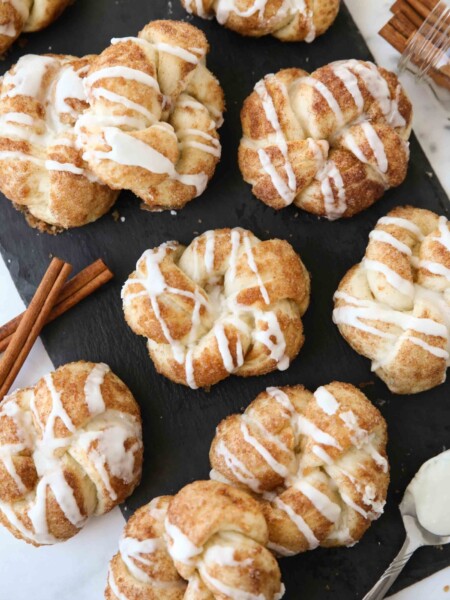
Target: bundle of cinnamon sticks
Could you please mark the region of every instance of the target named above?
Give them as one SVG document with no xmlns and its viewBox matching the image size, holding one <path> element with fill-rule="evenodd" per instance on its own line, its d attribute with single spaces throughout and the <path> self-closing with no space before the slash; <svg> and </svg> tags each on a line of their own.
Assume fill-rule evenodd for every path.
<svg viewBox="0 0 450 600">
<path fill-rule="evenodd" d="M 447 46 L 442 42 L 449 37 L 450 17 L 446 16 L 447 6 L 439 0 L 397 0 L 390 9 L 394 15 L 378 33 L 399 52 L 403 54 L 407 48 L 411 46 L 411 41 L 416 35 L 415 48 L 420 49 L 420 52 L 412 52 L 410 59 L 414 64 L 422 66 L 423 61 L 432 56 L 438 59 L 434 61 L 440 66 L 429 68 L 428 75 L 439 85 L 450 90 L 450 63 L 445 54 L 445 50 L 450 44 L 450 40 Z M 440 17 L 445 13 L 445 18 Z"/>
<path fill-rule="evenodd" d="M 26 311 L 0 327 L 0 352 L 5 351 L 0 361 L 0 401 L 6 395 L 24 363 L 26 358 L 45 324 L 52 321 L 98 289 L 113 277 L 112 273 L 100 258 L 84 269 L 69 281 L 67 279 L 72 269 L 71 265 L 58 258 L 53 258 Z"/>
</svg>

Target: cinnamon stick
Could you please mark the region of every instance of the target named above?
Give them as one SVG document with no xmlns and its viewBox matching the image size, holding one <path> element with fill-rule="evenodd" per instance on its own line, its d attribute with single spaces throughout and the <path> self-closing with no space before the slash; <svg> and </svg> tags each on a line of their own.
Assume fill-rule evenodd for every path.
<svg viewBox="0 0 450 600">
<path fill-rule="evenodd" d="M 408 42 L 407 38 L 399 32 L 388 22 L 379 32 L 379 35 L 382 37 L 391 45 L 402 55 L 406 47 Z"/>
<path fill-rule="evenodd" d="M 403 13 L 410 22 L 414 25 L 416 29 L 419 29 L 422 24 L 424 20 L 422 16 L 415 11 L 408 3 L 406 0 L 397 0 L 391 8 L 391 12 L 395 14 L 399 13 Z"/>
<path fill-rule="evenodd" d="M 72 268 L 69 264 L 55 257 L 51 262 L 31 302 L 13 336 L 9 345 L 0 362 L 0 401 L 4 398 L 14 381 L 56 302 L 61 291 Z"/>
<path fill-rule="evenodd" d="M 64 285 L 56 303 L 49 315 L 46 324 L 54 320 L 80 302 L 110 280 L 114 275 L 100 258 L 76 275 Z M 20 323 L 25 313 L 22 313 L 0 327 L 0 352 L 5 351 Z"/>
</svg>

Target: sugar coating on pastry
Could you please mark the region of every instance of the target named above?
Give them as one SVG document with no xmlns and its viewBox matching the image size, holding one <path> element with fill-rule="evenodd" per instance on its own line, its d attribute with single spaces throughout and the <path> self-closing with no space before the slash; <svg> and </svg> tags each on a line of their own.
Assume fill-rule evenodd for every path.
<svg viewBox="0 0 450 600">
<path fill-rule="evenodd" d="M 72 56 L 54 55 L 25 55 L 2 78 L 0 90 L 0 191 L 16 205 L 26 213 L 30 224 L 51 231 L 83 225 L 95 220 L 108 211 L 118 194 L 104 185 L 89 169 L 77 147 L 74 126 L 79 116 L 88 107 L 83 82 L 93 58 L 89 56 L 80 59 Z"/>
<path fill-rule="evenodd" d="M 360 539 L 372 521 L 381 515 L 385 503 L 389 478 L 386 454 L 387 433 L 385 420 L 363 393 L 350 384 L 335 382 L 317 389 L 314 394 L 301 386 L 269 388 L 255 399 L 243 413 L 230 416 L 219 424 L 210 450 L 211 478 L 229 483 L 249 491 L 261 500 L 269 529 L 269 548 L 280 556 L 289 556 L 321 546 L 326 547 L 352 545 Z"/>
<path fill-rule="evenodd" d="M 310 287 L 309 275 L 300 258 L 288 242 L 277 239 L 261 241 L 249 231 L 238 228 L 208 231 L 194 239 L 187 248 L 176 242 L 168 242 L 143 254 L 121 291 L 126 322 L 135 333 L 148 338 L 148 350 L 157 370 L 171 380 L 194 388 L 211 386 L 231 374 L 250 376 L 286 369 L 301 349 L 304 339 L 301 318 L 309 305 Z"/>
<path fill-rule="evenodd" d="M 343 336 L 352 348 L 372 361 L 372 368 L 393 393 L 410 394 L 425 391 L 444 382 L 449 364 L 450 341 L 450 230 L 447 218 L 424 209 L 407 206 L 396 208 L 379 220 L 369 237 L 369 242 L 363 260 L 348 271 L 340 283 L 334 297 L 335 303 L 333 318 Z"/>
<path fill-rule="evenodd" d="M 402 183 L 406 175 L 409 157 L 409 138 L 412 120 L 412 106 L 395 74 L 368 62 L 351 59 L 332 63 L 318 69 L 311 74 L 296 68 L 287 69 L 268 75 L 257 83 L 251 95 L 245 100 L 241 113 L 243 133 L 239 149 L 239 164 L 244 180 L 252 185 L 253 195 L 276 210 L 293 204 L 309 212 L 332 220 L 342 217 L 350 217 L 371 205 L 388 189 Z"/>
<path fill-rule="evenodd" d="M 216 18 L 219 23 L 243 35 L 259 37 L 265 35 L 270 34 L 282 41 L 302 41 L 311 42 L 317 37 L 322 34 L 332 25 L 339 11 L 339 0 L 181 0 L 185 9 L 190 13 L 206 19 Z"/>
<path fill-rule="evenodd" d="M 273 555 L 266 547 L 268 540 L 268 528 L 260 503 L 242 490 L 215 481 L 197 481 L 185 487 L 174 497 L 160 497 L 138 510 L 126 526 L 118 552 L 111 561 L 105 595 L 107 600 L 138 600 L 144 597 L 149 600 L 210 600 L 228 598 L 279 600 L 284 593 L 279 567 Z"/>
<path fill-rule="evenodd" d="M 33 387 L 18 390 L 5 398 L 0 409 L 0 522 L 18 538 L 37 546 L 65 541 L 77 533 L 91 516 L 104 514 L 126 499 L 140 482 L 143 450 L 140 411 L 135 399 L 122 381 L 112 373 L 107 365 L 79 361 L 68 364 L 45 376 Z"/>
<path fill-rule="evenodd" d="M 3 0 L 0 4 L 0 54 L 4 53 L 19 36 L 23 32 L 29 32 L 41 30 L 51 24 L 74 0 Z"/>
<path fill-rule="evenodd" d="M 221 148 L 217 130 L 222 123 L 224 104 L 223 92 L 217 80 L 205 66 L 205 60 L 209 47 L 204 34 L 198 29 L 186 23 L 174 21 L 154 21 L 149 24 L 135 37 L 113 39 L 111 45 L 91 65 L 85 86 L 90 106 L 77 123 L 78 141 L 83 150 L 83 157 L 96 175 L 113 189 L 129 189 L 145 202 L 148 208 L 155 210 L 181 208 L 189 201 L 203 193 L 220 157 Z"/>
</svg>

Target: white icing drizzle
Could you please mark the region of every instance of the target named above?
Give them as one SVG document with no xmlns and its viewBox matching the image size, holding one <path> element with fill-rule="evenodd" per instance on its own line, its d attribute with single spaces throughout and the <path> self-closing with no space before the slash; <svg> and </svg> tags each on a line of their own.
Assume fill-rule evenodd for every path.
<svg viewBox="0 0 450 600">
<path fill-rule="evenodd" d="M 236 4 L 236 0 L 218 0 L 215 8 L 217 21 L 221 24 L 226 24 L 229 18 L 231 13 L 233 13 L 237 16 L 243 18 L 249 18 L 258 13 L 259 20 L 263 18 L 266 6 L 268 0 L 254 0 L 246 10 L 240 10 Z"/>
<path fill-rule="evenodd" d="M 124 66 L 114 66 L 112 67 L 105 67 L 89 75 L 85 80 L 85 86 L 88 88 L 92 87 L 95 83 L 102 79 L 119 78 L 140 83 L 154 89 L 160 94 L 159 84 L 156 78 L 140 70 Z"/>
<path fill-rule="evenodd" d="M 264 596 L 261 594 L 254 594 L 245 590 L 244 590 L 230 586 L 209 574 L 205 565 L 201 565 L 200 570 L 201 575 L 204 580 L 209 583 L 210 586 L 219 591 L 222 597 L 229 598 L 233 600 L 263 600 Z"/>
<path fill-rule="evenodd" d="M 287 184 L 277 171 L 268 154 L 264 149 L 259 149 L 258 154 L 262 167 L 270 177 L 275 188 L 283 200 L 286 206 L 290 204 L 294 201 L 297 191 L 296 178 L 289 156 L 288 145 L 280 124 L 278 116 L 271 96 L 265 82 L 269 77 L 259 81 L 254 88 L 260 99 L 266 118 L 271 125 L 275 133 L 274 145 L 278 147 L 282 154 L 284 159 L 284 165 L 283 167 L 287 177 Z"/>
<path fill-rule="evenodd" d="M 183 184 L 183 185 L 196 187 L 196 196 L 201 195 L 205 189 L 208 181 L 208 177 L 206 173 L 193 174 L 183 174 L 178 172 L 172 161 L 152 147 L 141 140 L 115 127 L 104 127 L 103 134 L 106 142 L 111 149 L 107 151 L 92 150 L 85 152 L 84 156 L 85 160 L 94 160 L 99 161 L 106 160 L 110 160 L 122 165 L 129 166 L 140 167 L 152 173 L 161 174 L 165 174 L 170 178 Z"/>
<path fill-rule="evenodd" d="M 207 19 L 211 18 L 204 9 L 203 0 L 185 0 L 185 8 L 188 13 L 192 14 L 194 10 L 197 15 L 202 18 Z"/>
<path fill-rule="evenodd" d="M 216 443 L 215 449 L 216 455 L 223 458 L 228 469 L 232 472 L 234 477 L 241 483 L 245 485 L 258 494 L 260 491 L 260 482 L 248 468 L 233 454 L 229 450 L 221 439 Z"/>
<path fill-rule="evenodd" d="M 304 519 L 297 513 L 294 510 L 291 506 L 285 503 L 278 497 L 273 502 L 274 506 L 283 511 L 287 514 L 290 519 L 300 532 L 305 538 L 309 546 L 309 549 L 316 549 L 319 545 L 319 541 L 316 537 L 311 529 Z"/>
<path fill-rule="evenodd" d="M 47 152 L 47 148 L 53 146 L 75 147 L 71 141 L 62 136 L 73 126 L 62 117 L 68 114 L 74 119 L 78 119 L 79 111 L 71 106 L 67 100 L 75 100 L 86 102 L 86 96 L 83 85 L 82 75 L 88 67 L 79 68 L 76 72 L 72 65 L 66 61 L 44 56 L 26 55 L 19 60 L 12 71 L 8 71 L 4 76 L 2 97 L 14 98 L 20 96 L 32 97 L 45 108 L 45 115 L 43 120 L 36 119 L 26 113 L 9 113 L 1 117 L 2 124 L 1 131 L 2 137 L 15 141 L 20 140 L 39 147 L 38 156 L 31 148 L 29 153 L 11 150 L 0 152 L 0 160 L 16 160 L 27 161 L 38 166 L 41 170 L 65 172 L 82 176 L 94 183 L 100 183 L 88 170 L 78 167 L 69 161 L 46 160 L 40 157 Z"/>
<path fill-rule="evenodd" d="M 319 407 L 328 415 L 334 415 L 337 411 L 339 407 L 339 403 L 331 392 L 328 391 L 325 387 L 321 386 L 316 391 L 314 394 L 315 399 Z"/>
<path fill-rule="evenodd" d="M 342 82 L 352 97 L 359 112 L 362 112 L 364 108 L 364 99 L 359 86 L 358 78 L 350 70 L 345 62 L 335 62 L 330 65 L 333 72 Z"/>
<path fill-rule="evenodd" d="M 369 234 L 369 238 L 374 241 L 381 242 L 389 245 L 393 247 L 401 253 L 411 257 L 412 255 L 412 251 L 410 247 L 406 244 L 402 242 L 388 232 L 379 229 L 375 229 Z"/>
<path fill-rule="evenodd" d="M 286 341 L 277 317 L 273 311 L 256 311 L 256 321 L 258 319 L 267 323 L 268 327 L 267 329 L 254 332 L 253 335 L 254 340 L 259 342 L 266 346 L 270 352 L 269 358 L 277 363 L 277 369 L 281 371 L 286 370 L 289 366 L 290 360 L 286 353 Z M 276 341 L 272 341 L 274 337 Z"/>
<path fill-rule="evenodd" d="M 265 287 L 258 269 L 253 252 L 251 242 L 248 233 L 244 233 L 243 237 L 243 241 L 245 250 L 247 257 L 248 265 L 253 272 L 256 277 L 260 290 L 261 295 L 263 298 L 265 303 L 268 305 L 270 304 L 270 298 L 266 288 Z"/>
<path fill-rule="evenodd" d="M 316 29 L 314 21 L 314 14 L 313 9 L 308 7 L 307 0 L 288 0 L 288 4 L 291 4 L 291 9 L 294 13 L 298 12 L 304 17 L 307 28 L 307 34 L 305 38 L 305 42 L 310 43 L 315 40 L 316 34 Z M 311 6 L 312 6 L 312 3 L 308 2 Z"/>
<path fill-rule="evenodd" d="M 409 297 L 413 297 L 415 292 L 414 284 L 410 281 L 402 277 L 398 273 L 383 262 L 364 258 L 363 263 L 365 269 L 369 271 L 375 271 L 382 274 L 386 279 L 389 284 L 402 294 Z"/>
<path fill-rule="evenodd" d="M 321 446 L 317 445 L 313 445 L 312 450 L 316 456 L 322 460 L 325 464 L 329 465 L 333 464 L 333 460 L 329 455 Z"/>
<path fill-rule="evenodd" d="M 109 366 L 103 363 L 97 363 L 90 372 L 85 382 L 84 391 L 85 399 L 90 415 L 95 416 L 104 412 L 106 408 L 101 389 L 106 374 L 110 372 Z"/>
<path fill-rule="evenodd" d="M 375 167 L 379 173 L 383 176 L 388 172 L 388 161 L 385 149 L 384 144 L 372 124 L 367 121 L 364 121 L 359 125 L 373 153 L 376 163 Z M 350 131 L 346 131 L 343 138 L 348 148 L 356 157 L 359 161 L 365 164 L 371 164 L 369 160 L 355 139 L 354 135 Z"/>
<path fill-rule="evenodd" d="M 266 447 L 261 443 L 249 432 L 248 425 L 250 422 L 257 427 L 259 433 L 262 433 L 264 438 L 273 443 L 280 444 L 279 440 L 275 441 L 275 437 L 263 428 L 261 424 L 254 421 L 246 420 L 245 414 L 241 418 L 241 423 L 240 428 L 244 440 L 253 447 L 256 451 L 269 466 L 272 470 L 283 478 L 289 477 L 289 469 L 284 465 L 277 461 Z M 286 452 L 289 452 L 288 448 L 282 447 L 281 449 Z"/>
<path fill-rule="evenodd" d="M 97 99 L 102 98 L 112 103 L 120 104 L 129 110 L 131 110 L 140 114 L 147 119 L 148 123 L 152 124 L 156 122 L 156 119 L 153 113 L 140 104 L 130 100 L 125 96 L 113 92 L 104 88 L 99 87 L 90 91 L 90 96 Z"/>
<path fill-rule="evenodd" d="M 307 436 L 311 438 L 319 444 L 322 444 L 327 446 L 334 447 L 340 450 L 342 449 L 340 445 L 334 437 L 318 428 L 316 425 L 307 419 L 303 415 L 299 415 L 298 420 L 300 433 Z"/>
<path fill-rule="evenodd" d="M 334 161 L 330 159 L 326 161 L 322 168 L 317 171 L 315 178 L 320 184 L 322 194 L 324 203 L 324 208 L 326 215 L 329 220 L 334 220 L 340 218 L 345 212 L 347 208 L 345 185 L 340 171 Z M 337 190 L 337 197 L 336 199 L 331 185 L 332 180 Z"/>
<path fill-rule="evenodd" d="M 306 77 L 299 78 L 299 83 L 304 84 L 310 86 L 320 94 L 326 101 L 329 107 L 333 113 L 338 127 L 342 127 L 345 123 L 345 119 L 339 104 L 335 97 L 329 89 L 324 83 L 317 79 L 311 76 Z"/>
<path fill-rule="evenodd" d="M 369 437 L 368 431 L 360 427 L 358 422 L 358 418 L 352 410 L 347 410 L 349 411 L 341 412 L 339 415 L 340 420 L 344 423 L 345 427 L 349 430 L 350 434 L 350 438 L 352 442 L 357 448 L 361 448 L 364 444 L 368 443 Z"/>
<path fill-rule="evenodd" d="M 333 312 L 333 318 L 335 323 L 349 325 L 378 336 L 390 339 L 396 337 L 394 334 L 381 331 L 362 322 L 364 320 L 379 321 L 395 325 L 405 331 L 410 329 L 426 335 L 448 338 L 447 327 L 443 324 L 428 318 L 423 318 L 395 310 L 371 300 L 362 300 L 342 292 L 336 292 L 335 298 L 344 300 L 348 305 L 336 308 Z"/>
<path fill-rule="evenodd" d="M 377 225 L 391 225 L 399 227 L 406 230 L 411 233 L 420 241 L 424 240 L 424 236 L 418 225 L 408 219 L 397 217 L 388 216 L 384 216 L 378 220 Z"/>
<path fill-rule="evenodd" d="M 138 37 L 128 36 L 129 37 L 117 38 L 113 38 L 110 43 L 114 45 L 116 44 L 130 41 L 142 46 L 147 49 L 153 49 L 159 52 L 171 55 L 192 64 L 198 64 L 203 57 L 205 52 L 203 49 L 191 48 L 188 50 L 176 45 L 163 42 L 155 42 L 153 43 L 143 38 Z"/>
<path fill-rule="evenodd" d="M 291 416 L 297 412 L 289 397 L 284 391 L 276 387 L 269 387 L 265 390 L 270 396 L 288 412 Z"/>
<path fill-rule="evenodd" d="M 150 585 L 159 589 L 183 588 L 185 584 L 181 579 L 170 581 L 162 581 L 150 576 L 140 565 L 150 566 L 153 564 L 151 559 L 145 556 L 153 554 L 159 551 L 165 551 L 166 547 L 164 540 L 160 538 L 149 538 L 142 540 L 130 537 L 122 537 L 119 544 L 119 550 L 121 557 L 127 568 L 133 577 L 142 583 Z"/>
<path fill-rule="evenodd" d="M 126 595 L 122 593 L 119 589 L 113 573 L 111 568 L 108 574 L 108 582 L 109 586 L 114 594 L 118 600 L 130 600 L 130 598 Z"/>
<path fill-rule="evenodd" d="M 170 522 L 168 516 L 165 521 L 165 530 L 168 536 L 169 540 L 168 550 L 173 560 L 187 565 L 191 565 L 195 564 L 195 559 L 203 552 L 203 548 L 197 546 L 190 540 L 188 536 L 181 531 L 177 526 Z"/>
<path fill-rule="evenodd" d="M 329 497 L 305 480 L 300 480 L 292 486 L 299 490 L 303 495 L 307 497 L 314 506 L 317 511 L 333 524 L 337 522 L 341 513 L 341 509 L 339 505 L 332 501 L 331 501 Z"/>
<path fill-rule="evenodd" d="M 41 90 L 42 80 L 50 68 L 56 68 L 59 64 L 55 58 L 33 55 L 26 55 L 21 57 L 14 67 L 14 74 L 10 71 L 6 72 L 3 78 L 3 86 L 10 88 L 5 94 L 6 97 L 12 98 L 20 95 L 34 98 L 38 97 Z"/>
<path fill-rule="evenodd" d="M 365 121 L 360 125 L 363 131 L 371 149 L 375 157 L 378 168 L 381 173 L 385 174 L 388 169 L 388 161 L 385 150 L 384 144 L 380 138 L 373 125 L 369 121 Z"/>
</svg>

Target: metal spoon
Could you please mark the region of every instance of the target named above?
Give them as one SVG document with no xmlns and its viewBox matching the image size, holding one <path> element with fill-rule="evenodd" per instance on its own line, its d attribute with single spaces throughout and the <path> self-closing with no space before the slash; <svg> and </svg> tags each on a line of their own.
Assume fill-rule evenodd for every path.
<svg viewBox="0 0 450 600">
<path fill-rule="evenodd" d="M 395 558 L 372 589 L 364 596 L 363 600 L 382 600 L 412 555 L 419 547 L 423 546 L 442 545 L 450 543 L 450 536 L 439 536 L 431 533 L 421 526 L 417 517 L 415 499 L 408 486 L 405 492 L 403 499 L 400 505 L 400 510 L 406 532 L 406 539 L 401 549 Z"/>
</svg>

